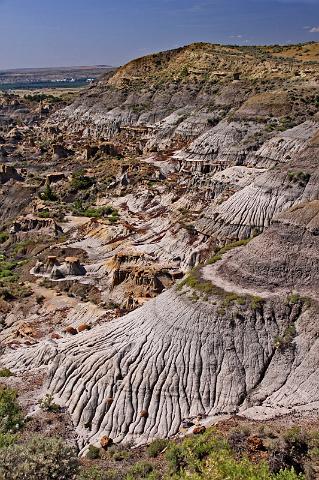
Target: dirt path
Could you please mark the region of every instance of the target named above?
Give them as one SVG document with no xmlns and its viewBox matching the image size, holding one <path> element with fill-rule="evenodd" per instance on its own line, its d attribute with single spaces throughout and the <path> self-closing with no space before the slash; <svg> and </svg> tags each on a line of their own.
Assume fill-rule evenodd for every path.
<svg viewBox="0 0 319 480">
<path fill-rule="evenodd" d="M 226 262 L 228 257 L 232 255 L 233 251 L 225 254 L 221 260 L 212 265 L 207 265 L 202 268 L 201 273 L 203 279 L 207 281 L 211 281 L 213 285 L 217 286 L 227 292 L 242 295 L 258 296 L 264 298 L 270 298 L 276 296 L 287 296 L 292 293 L 292 289 L 282 288 L 278 288 L 274 291 L 263 289 L 244 288 L 240 284 L 236 284 L 225 278 L 220 273 L 221 266 Z M 319 302 L 319 295 L 315 292 L 304 289 L 298 289 L 298 293 L 308 297 L 310 297 Z"/>
</svg>

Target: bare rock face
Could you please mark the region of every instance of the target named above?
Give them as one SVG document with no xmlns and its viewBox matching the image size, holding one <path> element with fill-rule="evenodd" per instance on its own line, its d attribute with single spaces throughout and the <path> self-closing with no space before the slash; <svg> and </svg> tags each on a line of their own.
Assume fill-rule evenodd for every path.
<svg viewBox="0 0 319 480">
<path fill-rule="evenodd" d="M 236 113 L 236 117 L 247 119 L 259 117 L 280 117 L 287 115 L 291 112 L 291 106 L 288 94 L 283 91 L 274 91 L 272 92 L 266 92 L 253 96 L 246 100 L 240 108 Z"/>
<path fill-rule="evenodd" d="M 60 266 L 60 264 L 58 261 L 56 256 L 48 256 L 47 260 L 45 263 L 40 261 L 38 261 L 33 269 L 33 273 L 36 274 L 43 274 L 41 275 L 47 274 L 51 274 L 53 268 L 56 267 Z"/>
<path fill-rule="evenodd" d="M 249 150 L 248 148 L 247 139 L 257 133 L 261 129 L 259 125 L 252 123 L 244 124 L 232 122 L 220 122 L 216 126 L 197 138 L 188 148 L 175 154 L 175 158 L 181 162 L 181 167 L 194 172 L 205 173 L 215 173 L 233 165 L 241 165 L 243 164 Z"/>
<path fill-rule="evenodd" d="M 0 184 L 3 184 L 11 180 L 19 181 L 23 181 L 23 178 L 14 167 L 6 165 L 0 165 Z"/>
<path fill-rule="evenodd" d="M 62 233 L 62 229 L 53 219 L 39 218 L 32 215 L 27 216 L 19 219 L 13 223 L 10 229 L 10 233 L 22 238 L 23 237 L 28 236 L 28 238 L 34 236 L 38 236 L 39 234 L 51 236 L 57 236 Z"/>
<path fill-rule="evenodd" d="M 319 293 L 319 252 L 318 248 L 319 218 L 319 200 L 313 202 L 300 204 L 287 211 L 282 213 L 275 217 L 272 224 L 265 232 L 250 243 L 249 256 L 244 253 L 233 262 L 230 257 L 224 266 L 220 267 L 223 273 L 234 280 L 251 288 L 262 288 L 266 280 L 267 288 L 274 291 L 284 285 L 286 288 L 307 294 L 307 292 Z M 259 252 L 264 252 L 261 258 Z"/>
<path fill-rule="evenodd" d="M 85 275 L 86 271 L 85 269 L 80 263 L 79 259 L 76 257 L 67 257 L 61 267 L 60 270 L 65 276 L 81 276 Z"/>
<path fill-rule="evenodd" d="M 64 279 L 67 277 L 77 277 L 86 275 L 86 270 L 77 257 L 67 257 L 61 264 L 58 260 L 56 256 L 49 256 L 45 262 L 38 261 L 33 269 L 31 269 L 31 273 L 40 276 L 44 276 L 48 277 L 53 280 L 59 280 Z"/>
<path fill-rule="evenodd" d="M 59 181 L 65 180 L 65 174 L 62 172 L 53 172 L 49 174 L 48 174 L 46 179 L 46 183 L 50 185 L 54 183 L 61 182 Z"/>
<path fill-rule="evenodd" d="M 65 146 L 57 144 L 52 146 L 52 155 L 53 155 L 52 159 L 56 161 L 61 159 L 66 158 L 72 154 L 74 152 L 72 152 L 64 147 Z"/>
</svg>

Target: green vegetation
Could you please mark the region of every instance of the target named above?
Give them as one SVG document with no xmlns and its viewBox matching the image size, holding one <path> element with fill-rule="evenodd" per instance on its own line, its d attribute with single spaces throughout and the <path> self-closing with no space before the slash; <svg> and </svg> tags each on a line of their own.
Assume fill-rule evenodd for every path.
<svg viewBox="0 0 319 480">
<path fill-rule="evenodd" d="M 58 199 L 56 195 L 53 191 L 50 185 L 50 184 L 47 183 L 42 193 L 41 191 L 39 194 L 40 199 L 44 201 L 48 201 L 53 202 L 58 200 L 56 199 Z"/>
<path fill-rule="evenodd" d="M 219 287 L 215 286 L 211 281 L 201 279 L 201 266 L 198 266 L 191 271 L 176 287 L 177 291 L 181 291 L 186 286 L 196 291 L 200 295 L 204 295 L 204 300 L 207 301 L 210 296 L 217 296 L 222 300 L 221 307 L 219 310 L 219 315 L 224 315 L 227 308 L 234 304 L 241 306 L 247 306 L 250 302 L 250 307 L 254 310 L 260 310 L 265 301 L 263 298 L 257 296 L 241 295 L 234 292 L 227 292 Z M 192 297 L 194 301 L 200 300 L 200 296 L 196 295 Z"/>
<path fill-rule="evenodd" d="M 53 397 L 50 393 L 46 394 L 44 398 L 40 400 L 39 404 L 40 408 L 44 411 L 56 413 L 60 410 L 60 406 L 54 402 Z"/>
<path fill-rule="evenodd" d="M 10 277 L 13 279 L 17 278 L 14 272 L 14 269 L 17 267 L 18 263 L 14 261 L 7 261 L 3 260 L 1 261 L 0 262 L 0 279 L 2 279 Z"/>
<path fill-rule="evenodd" d="M 222 303 L 222 307 L 226 307 L 225 308 L 229 307 L 232 303 L 236 303 L 239 305 L 246 305 L 247 303 L 247 298 L 243 296 L 237 294 L 233 292 L 231 292 L 226 294 L 224 299 Z"/>
<path fill-rule="evenodd" d="M 310 174 L 305 172 L 300 171 L 296 172 L 289 171 L 288 174 L 288 178 L 290 182 L 297 183 L 301 186 L 306 186 L 310 179 Z"/>
<path fill-rule="evenodd" d="M 228 244 L 218 250 L 214 256 L 210 258 L 207 262 L 207 264 L 213 264 L 222 259 L 222 256 L 226 253 L 232 250 L 232 249 L 247 245 L 252 239 L 253 238 L 246 238 L 248 239 L 239 240 Z"/>
<path fill-rule="evenodd" d="M 125 477 L 125 480 L 139 480 L 144 479 L 151 480 L 155 480 L 159 478 L 157 473 L 154 471 L 154 467 L 151 463 L 144 461 L 140 461 L 133 465 L 130 469 Z"/>
<path fill-rule="evenodd" d="M 0 244 L 4 243 L 8 240 L 9 236 L 9 234 L 7 232 L 3 231 L 1 231 L 0 234 Z"/>
<path fill-rule="evenodd" d="M 20 429 L 24 422 L 24 417 L 21 409 L 17 401 L 17 392 L 10 388 L 0 385 L 0 434 L 5 434 L 14 432 Z"/>
<path fill-rule="evenodd" d="M 210 454 L 205 467 L 201 472 L 189 475 L 187 474 L 182 474 L 178 477 L 175 478 L 195 480 L 209 480 L 213 479 L 220 480 L 289 480 L 305 479 L 303 475 L 297 475 L 293 469 L 289 470 L 283 470 L 276 474 L 271 474 L 266 463 L 255 464 L 248 459 L 244 459 L 239 461 L 227 450 L 222 450 Z"/>
<path fill-rule="evenodd" d="M 293 292 L 287 297 L 286 304 L 289 306 L 298 306 L 301 308 L 309 308 L 311 305 L 311 299 L 308 297 L 303 297 L 298 294 L 299 293 Z"/>
<path fill-rule="evenodd" d="M 200 265 L 191 271 L 176 287 L 178 291 L 182 290 L 185 285 L 203 294 L 212 295 L 215 293 L 221 292 L 222 290 L 216 287 L 209 281 L 205 281 L 201 279 L 200 272 Z"/>
<path fill-rule="evenodd" d="M 62 100 L 58 97 L 53 95 L 41 93 L 35 93 L 33 94 L 27 94 L 23 97 L 27 100 L 32 102 L 39 103 L 45 101 L 45 102 L 53 104 L 54 103 L 58 103 Z"/>
<path fill-rule="evenodd" d="M 46 479 L 65 480 L 72 480 L 78 469 L 78 461 L 76 453 L 74 449 L 66 445 L 61 439 L 52 437 L 42 437 L 34 437 L 26 443 L 22 444 L 13 444 L 5 447 L 0 450 L 0 478 L 8 480 L 19 480 L 23 479 L 42 480 Z"/>
<path fill-rule="evenodd" d="M 43 218 L 50 218 L 53 216 L 49 213 L 51 212 L 47 209 L 45 209 L 39 212 L 38 213 L 38 217 Z"/>
<path fill-rule="evenodd" d="M 93 186 L 95 184 L 95 180 L 91 177 L 85 175 L 85 171 L 82 169 L 78 171 L 73 173 L 70 186 L 71 186 L 71 191 L 76 192 L 80 190 L 86 190 Z"/>
<path fill-rule="evenodd" d="M 296 335 L 296 328 L 294 324 L 290 324 L 292 325 L 287 326 L 282 336 L 279 335 L 275 337 L 275 343 L 274 341 L 275 348 L 279 349 L 283 351 L 289 347 L 292 346 L 292 343 Z"/>
<path fill-rule="evenodd" d="M 77 216 L 82 216 L 92 218 L 106 218 L 112 223 L 118 222 L 119 214 L 117 210 L 110 206 L 94 207 L 83 204 L 80 200 L 76 200 L 72 207 L 72 213 Z"/>
<path fill-rule="evenodd" d="M 230 447 L 228 442 L 220 436 L 212 431 L 208 431 L 198 437 L 189 437 L 179 444 L 174 444 L 169 447 L 165 455 L 169 465 L 170 474 L 165 479 L 185 480 L 187 479 L 198 480 L 265 480 L 291 480 L 304 479 L 303 475 L 297 475 L 293 469 L 284 469 L 272 474 L 266 462 L 255 463 L 244 457 L 240 459 L 236 458 L 235 454 Z"/>
<path fill-rule="evenodd" d="M 15 244 L 13 250 L 13 254 L 16 255 L 26 254 L 27 252 L 28 247 L 34 246 L 36 243 L 36 241 L 31 239 L 29 239 Z"/>
<path fill-rule="evenodd" d="M 168 444 L 168 440 L 164 439 L 156 439 L 149 445 L 147 449 L 147 453 L 149 457 L 154 458 L 158 456 L 167 446 Z"/>
<path fill-rule="evenodd" d="M 7 368 L 3 368 L 1 369 L 0 370 L 0 377 L 5 378 L 7 378 L 13 376 L 15 375 Z"/>
<path fill-rule="evenodd" d="M 13 445 L 16 442 L 17 438 L 16 434 L 8 433 L 0 433 L 0 450 L 3 448 Z"/>
<path fill-rule="evenodd" d="M 299 294 L 295 293 L 291 293 L 287 298 L 287 300 L 288 304 L 293 305 L 295 305 L 303 301 Z"/>
<path fill-rule="evenodd" d="M 90 467 L 84 468 L 82 469 L 77 477 L 76 476 L 77 480 L 116 480 L 119 478 L 117 472 L 113 470 L 106 470 L 96 466 L 92 466 Z"/>
<path fill-rule="evenodd" d="M 265 301 L 262 297 L 256 296 L 252 296 L 251 299 L 251 308 L 254 310 L 260 310 L 265 302 Z"/>
<path fill-rule="evenodd" d="M 100 458 L 100 449 L 92 445 L 90 445 L 88 450 L 87 457 L 88 458 L 92 460 Z"/>
</svg>

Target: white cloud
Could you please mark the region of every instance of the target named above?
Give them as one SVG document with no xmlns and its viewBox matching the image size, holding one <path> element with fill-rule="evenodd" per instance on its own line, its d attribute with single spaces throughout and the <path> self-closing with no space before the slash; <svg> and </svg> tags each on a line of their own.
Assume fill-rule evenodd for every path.
<svg viewBox="0 0 319 480">
<path fill-rule="evenodd" d="M 313 27 L 309 29 L 309 32 L 312 33 L 319 33 L 319 26 L 315 27 Z"/>
</svg>

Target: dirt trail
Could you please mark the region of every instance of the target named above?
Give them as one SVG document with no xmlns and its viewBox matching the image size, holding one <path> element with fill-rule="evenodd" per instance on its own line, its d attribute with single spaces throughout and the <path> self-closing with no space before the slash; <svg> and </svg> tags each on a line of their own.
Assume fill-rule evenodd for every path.
<svg viewBox="0 0 319 480">
<path fill-rule="evenodd" d="M 278 288 L 274 291 L 263 289 L 244 288 L 240 284 L 231 282 L 231 281 L 221 275 L 220 271 L 222 266 L 233 253 L 234 252 L 230 252 L 224 255 L 222 260 L 219 261 L 212 265 L 206 265 L 201 270 L 201 275 L 203 280 L 212 282 L 213 285 L 222 289 L 227 292 L 242 295 L 258 296 L 267 299 L 276 296 L 288 296 L 292 292 L 291 288 Z M 310 297 L 319 302 L 319 296 L 316 292 L 298 288 L 298 293 L 308 297 Z M 236 252 L 238 254 L 238 248 Z"/>
</svg>

